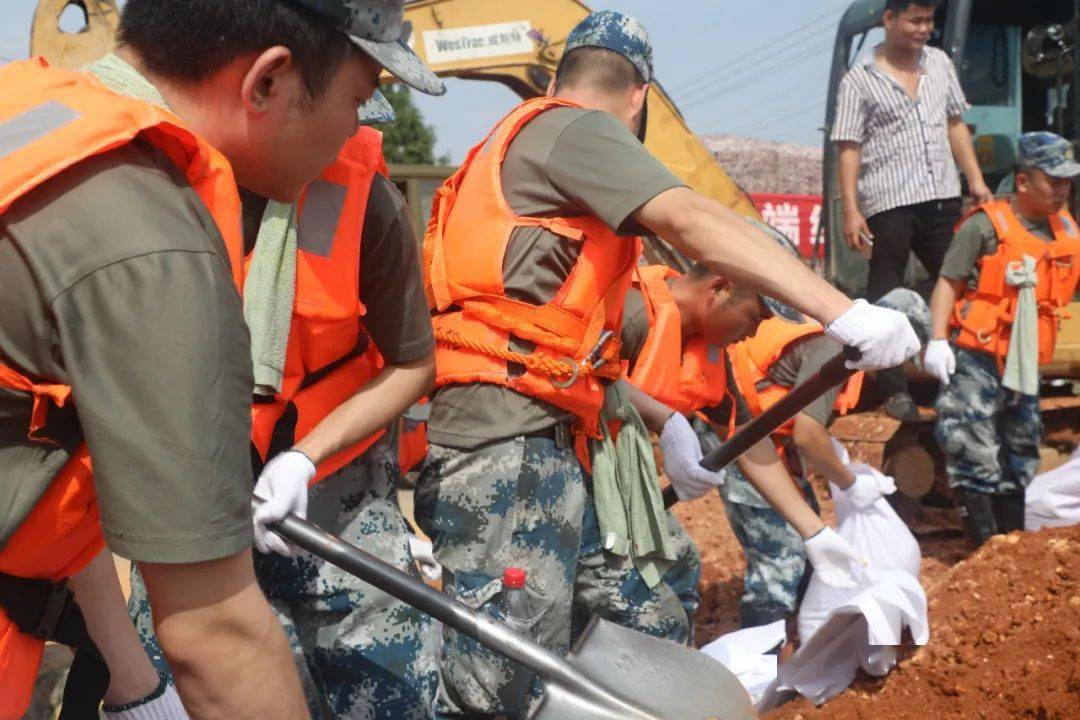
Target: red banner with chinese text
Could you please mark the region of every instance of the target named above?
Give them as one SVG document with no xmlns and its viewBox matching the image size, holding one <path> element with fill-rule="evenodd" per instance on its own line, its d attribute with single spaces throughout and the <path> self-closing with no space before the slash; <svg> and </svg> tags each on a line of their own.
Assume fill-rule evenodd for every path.
<svg viewBox="0 0 1080 720">
<path fill-rule="evenodd" d="M 817 238 L 822 206 L 822 198 L 818 195 L 751 194 L 751 197 L 765 221 L 789 238 L 805 259 L 819 259 L 823 257 L 824 247 L 824 238 Z"/>
</svg>

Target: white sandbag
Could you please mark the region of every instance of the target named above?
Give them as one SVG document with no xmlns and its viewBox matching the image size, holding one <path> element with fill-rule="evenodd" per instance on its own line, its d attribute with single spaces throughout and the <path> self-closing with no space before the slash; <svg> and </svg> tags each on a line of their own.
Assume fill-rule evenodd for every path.
<svg viewBox="0 0 1080 720">
<path fill-rule="evenodd" d="M 1080 523 L 1080 448 L 1077 449 L 1066 463 L 1053 470 L 1036 476 L 1026 491 L 1025 504 L 1025 529 L 1034 531 L 1044 527 L 1061 527 Z"/>
<path fill-rule="evenodd" d="M 755 704 L 759 702 L 766 690 L 777 678 L 777 654 L 765 654 L 786 641 L 785 621 L 780 620 L 768 625 L 744 629 L 726 634 L 701 648 L 702 651 L 722 664 L 736 676 L 745 688 Z"/>
<path fill-rule="evenodd" d="M 870 508 L 858 511 L 837 486 L 830 485 L 837 516 L 837 532 L 866 560 L 868 568 L 878 570 L 900 570 L 917 579 L 921 563 L 921 553 L 917 541 L 905 524 L 884 498 L 878 500 Z M 798 625 L 800 640 L 805 643 L 824 622 L 832 610 L 853 598 L 868 587 L 869 578 L 861 578 L 857 588 L 845 590 L 827 587 L 817 576 L 812 576 L 798 613 Z M 873 469 L 856 463 L 849 463 L 848 467 L 854 471 L 865 472 Z"/>
<path fill-rule="evenodd" d="M 883 676 L 896 664 L 896 653 L 904 628 L 909 629 L 916 644 L 924 645 L 929 638 L 926 596 L 917 579 L 905 571 L 867 569 L 866 587 L 831 610 L 823 623 L 809 640 L 805 640 L 791 660 L 779 668 L 777 680 L 766 692 L 758 706 L 761 713 L 781 705 L 793 691 L 819 705 L 836 696 L 850 685 L 859 666 L 872 676 Z"/>
</svg>

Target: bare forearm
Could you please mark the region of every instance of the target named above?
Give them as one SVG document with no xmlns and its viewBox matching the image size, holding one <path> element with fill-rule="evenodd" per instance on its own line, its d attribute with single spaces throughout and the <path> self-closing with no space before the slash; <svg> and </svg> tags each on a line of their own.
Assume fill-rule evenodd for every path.
<svg viewBox="0 0 1080 720">
<path fill-rule="evenodd" d="M 804 538 L 809 538 L 825 525 L 809 505 L 781 462 L 770 441 L 766 439 L 758 443 L 737 460 L 740 468 L 751 483 L 771 506 Z"/>
<path fill-rule="evenodd" d="M 845 214 L 855 213 L 859 212 L 857 197 L 857 180 L 861 163 L 861 146 L 855 143 L 844 142 L 839 144 L 838 151 L 838 163 L 837 167 L 839 188 L 841 196 L 843 210 Z"/>
<path fill-rule="evenodd" d="M 969 129 L 963 121 L 958 119 L 949 119 L 948 134 L 950 146 L 954 158 L 967 179 L 970 185 L 981 185 L 984 181 L 973 146 L 973 140 Z"/>
<path fill-rule="evenodd" d="M 140 564 L 150 598 L 157 637 L 175 678 L 177 689 L 192 720 L 215 719 L 286 720 L 309 717 L 291 652 L 284 632 L 272 613 L 255 580 L 249 550 L 224 560 L 181 565 Z"/>
<path fill-rule="evenodd" d="M 158 687 L 159 677 L 137 635 L 128 612 L 111 553 L 105 549 L 82 571 L 69 580 L 69 584 L 83 613 L 91 637 L 101 652 L 110 671 L 110 682 L 104 698 L 106 704 L 121 705 L 145 698 Z"/>
<path fill-rule="evenodd" d="M 434 357 L 427 357 L 419 361 L 385 367 L 374 380 L 329 414 L 294 447 L 317 464 L 338 452 L 357 443 L 390 424 L 417 400 L 429 391 L 434 379 Z"/>
<path fill-rule="evenodd" d="M 801 413 L 796 417 L 793 438 L 800 455 L 809 462 L 813 469 L 827 480 L 843 489 L 850 487 L 855 478 L 840 461 L 832 447 L 828 431 L 824 425 L 808 415 Z"/>
<path fill-rule="evenodd" d="M 641 416 L 647 428 L 651 431 L 657 433 L 662 432 L 664 424 L 673 415 L 674 410 L 643 392 L 635 386 L 625 380 L 619 380 L 626 393 L 629 400 Z"/>
<path fill-rule="evenodd" d="M 943 277 L 939 277 L 931 295 L 930 306 L 932 325 L 932 339 L 947 339 L 949 322 L 960 288 L 964 282 Z"/>
<path fill-rule="evenodd" d="M 787 252 L 774 240 L 733 211 L 717 202 L 699 195 L 685 188 L 677 188 L 661 194 L 642 207 L 637 216 L 640 221 L 678 249 L 734 283 L 775 297 L 823 323 L 829 323 L 851 307 L 853 301 L 810 270 L 795 256 Z"/>
</svg>

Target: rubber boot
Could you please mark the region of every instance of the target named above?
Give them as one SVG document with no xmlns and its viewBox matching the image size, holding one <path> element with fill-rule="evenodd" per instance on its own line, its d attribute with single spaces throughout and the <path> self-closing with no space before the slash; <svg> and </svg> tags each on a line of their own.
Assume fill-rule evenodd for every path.
<svg viewBox="0 0 1080 720">
<path fill-rule="evenodd" d="M 970 540 L 978 547 L 984 543 L 991 537 L 999 532 L 994 511 L 994 496 L 982 493 L 970 491 L 956 491 L 964 523 L 965 531 Z"/>
<path fill-rule="evenodd" d="M 1025 493 L 1022 491 L 1018 493 L 993 496 L 993 511 L 999 533 L 1006 533 L 1024 529 Z"/>
</svg>

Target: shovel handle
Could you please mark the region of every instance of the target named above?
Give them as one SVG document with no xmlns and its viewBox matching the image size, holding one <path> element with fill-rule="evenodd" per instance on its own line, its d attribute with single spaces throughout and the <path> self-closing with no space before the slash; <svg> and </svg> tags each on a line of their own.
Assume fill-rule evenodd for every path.
<svg viewBox="0 0 1080 720">
<path fill-rule="evenodd" d="M 743 427 L 721 446 L 703 458 L 700 464 L 705 469 L 715 471 L 727 466 L 757 443 L 773 433 L 799 412 L 830 389 L 843 383 L 856 371 L 846 366 L 846 362 L 858 360 L 861 354 L 857 348 L 845 346 L 843 351 L 825 363 L 816 374 L 794 389 L 764 412 Z M 669 508 L 678 503 L 679 499 L 673 487 L 669 485 L 663 492 L 665 508 Z"/>
</svg>

